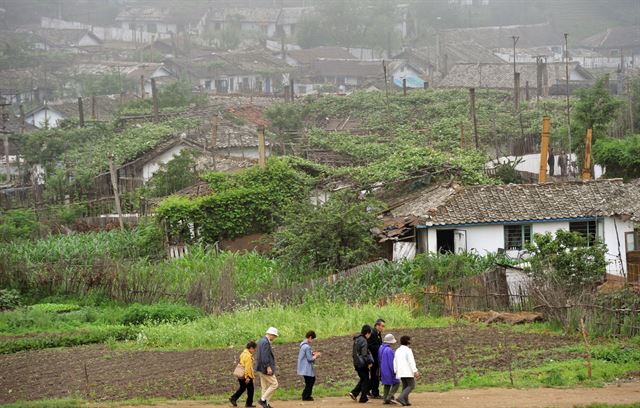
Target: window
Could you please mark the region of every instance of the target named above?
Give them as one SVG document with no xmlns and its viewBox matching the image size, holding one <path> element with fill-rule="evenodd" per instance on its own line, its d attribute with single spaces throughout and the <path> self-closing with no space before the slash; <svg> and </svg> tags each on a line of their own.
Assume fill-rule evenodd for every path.
<svg viewBox="0 0 640 408">
<path fill-rule="evenodd" d="M 587 238 L 587 245 L 590 246 L 594 243 L 596 239 L 603 240 L 599 232 L 603 230 L 600 226 L 600 229 L 597 220 L 588 220 L 590 221 L 585 221 L 569 222 L 569 228 L 570 232 L 579 233 Z"/>
<path fill-rule="evenodd" d="M 529 243 L 531 239 L 531 224 L 517 224 L 513 225 L 504 225 L 505 243 L 505 249 L 510 250 L 522 250 L 525 243 Z"/>
</svg>

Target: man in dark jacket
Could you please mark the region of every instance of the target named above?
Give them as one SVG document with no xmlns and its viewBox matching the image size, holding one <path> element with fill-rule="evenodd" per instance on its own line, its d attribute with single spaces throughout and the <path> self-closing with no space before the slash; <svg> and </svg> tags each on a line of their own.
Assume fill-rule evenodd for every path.
<svg viewBox="0 0 640 408">
<path fill-rule="evenodd" d="M 382 337 L 385 327 L 385 321 L 382 319 L 378 319 L 375 323 L 371 336 L 368 340 L 368 348 L 374 360 L 373 364 L 370 370 L 370 393 L 372 398 L 377 399 L 381 399 L 379 388 L 380 378 L 379 349 L 382 344 Z"/>
<path fill-rule="evenodd" d="M 261 389 L 261 397 L 258 404 L 264 408 L 269 408 L 268 402 L 279 385 L 275 375 L 276 367 L 275 360 L 270 343 L 278 336 L 278 330 L 271 326 L 266 332 L 265 336 L 258 341 L 255 359 L 255 373 L 257 373 L 260 379 Z"/>
<path fill-rule="evenodd" d="M 368 344 L 368 340 L 371 336 L 372 330 L 370 325 L 364 325 L 359 336 L 354 337 L 353 349 L 352 354 L 354 367 L 359 377 L 359 381 L 352 391 L 348 395 L 352 400 L 356 401 L 360 395 L 359 403 L 365 403 L 368 401 L 368 393 L 370 385 L 370 369 L 373 364 L 373 357 L 369 351 Z"/>
</svg>

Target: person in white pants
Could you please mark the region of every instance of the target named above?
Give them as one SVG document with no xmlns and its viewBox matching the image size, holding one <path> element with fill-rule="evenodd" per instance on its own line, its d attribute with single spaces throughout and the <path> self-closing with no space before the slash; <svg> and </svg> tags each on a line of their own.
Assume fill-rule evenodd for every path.
<svg viewBox="0 0 640 408">
<path fill-rule="evenodd" d="M 396 373 L 396 377 L 402 382 L 402 390 L 400 394 L 394 402 L 401 404 L 403 406 L 407 406 L 411 405 L 409 401 L 409 395 L 415 387 L 415 378 L 419 377 L 420 373 L 417 369 L 414 356 L 412 350 L 408 347 L 411 343 L 411 339 L 410 336 L 402 336 L 400 340 L 401 346 L 396 350 L 394 358 L 394 369 Z"/>
</svg>

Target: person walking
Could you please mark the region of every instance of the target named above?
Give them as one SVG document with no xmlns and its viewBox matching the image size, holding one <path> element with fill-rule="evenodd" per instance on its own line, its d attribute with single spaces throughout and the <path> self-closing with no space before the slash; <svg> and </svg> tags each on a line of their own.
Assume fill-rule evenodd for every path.
<svg viewBox="0 0 640 408">
<path fill-rule="evenodd" d="M 384 400 L 383 404 L 390 404 L 395 401 L 395 394 L 399 388 L 400 380 L 397 379 L 394 367 L 394 350 L 389 346 L 397 342 L 393 334 L 390 333 L 384 336 L 383 343 L 379 350 L 380 378 L 384 388 L 383 400 Z"/>
<path fill-rule="evenodd" d="M 368 346 L 368 340 L 371 336 L 372 332 L 372 328 L 368 325 L 364 325 L 361 330 L 360 335 L 353 338 L 353 347 L 352 354 L 354 367 L 359 377 L 359 381 L 354 388 L 348 395 L 354 401 L 358 400 L 358 396 L 360 396 L 359 401 L 360 403 L 364 403 L 368 402 L 368 394 L 370 386 L 370 370 L 373 364 L 373 357 L 370 352 Z"/>
<path fill-rule="evenodd" d="M 276 376 L 276 367 L 275 358 L 272 351 L 271 342 L 278 337 L 278 330 L 274 327 L 270 327 L 262 338 L 258 342 L 255 363 L 255 372 L 259 374 L 261 390 L 261 397 L 257 403 L 264 408 L 269 408 L 270 406 L 268 402 L 273 394 L 277 389 L 279 385 Z"/>
<path fill-rule="evenodd" d="M 379 388 L 380 378 L 380 367 L 378 357 L 378 353 L 379 349 L 382 344 L 382 337 L 385 327 L 385 321 L 382 319 L 378 319 L 374 325 L 371 336 L 368 340 L 368 347 L 374 361 L 370 369 L 370 396 L 374 399 L 381 399 Z"/>
<path fill-rule="evenodd" d="M 396 373 L 396 377 L 402 382 L 402 391 L 396 401 L 403 406 L 411 405 L 409 402 L 409 395 L 415 387 L 415 378 L 420 376 L 420 374 L 416 367 L 414 356 L 412 351 L 409 347 L 411 340 L 410 336 L 402 336 L 400 340 L 401 346 L 396 350 L 394 358 L 394 369 Z"/>
<path fill-rule="evenodd" d="M 300 348 L 298 356 L 297 370 L 297 374 L 303 376 L 305 382 L 305 386 L 302 395 L 302 401 L 313 401 L 312 393 L 315 382 L 315 371 L 314 364 L 316 360 L 322 354 L 319 352 L 313 352 L 311 346 L 312 342 L 316 339 L 316 334 L 313 330 L 306 333 L 304 341 L 300 344 Z"/>
<path fill-rule="evenodd" d="M 239 366 L 241 366 L 244 371 L 241 378 L 238 378 L 239 386 L 238 390 L 229 398 L 231 405 L 235 407 L 238 400 L 245 390 L 247 391 L 247 398 L 245 403 L 245 407 L 256 407 L 253 405 L 254 387 L 254 379 L 255 377 L 253 368 L 254 362 L 253 354 L 255 353 L 257 346 L 256 342 L 250 341 L 246 346 L 245 350 L 241 353 L 240 357 Z"/>
<path fill-rule="evenodd" d="M 564 177 L 568 175 L 567 170 L 567 164 L 568 166 L 566 154 L 564 150 L 562 150 L 561 153 L 558 158 L 558 164 L 560 171 L 560 176 Z"/>
<path fill-rule="evenodd" d="M 548 155 L 548 159 L 547 163 L 549 167 L 549 174 L 550 176 L 554 176 L 555 172 L 555 157 L 554 152 L 552 147 L 550 147 L 549 150 Z"/>
</svg>

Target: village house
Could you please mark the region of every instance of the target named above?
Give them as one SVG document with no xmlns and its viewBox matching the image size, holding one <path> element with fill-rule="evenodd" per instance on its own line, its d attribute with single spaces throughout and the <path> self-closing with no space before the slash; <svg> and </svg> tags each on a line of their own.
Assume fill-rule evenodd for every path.
<svg viewBox="0 0 640 408">
<path fill-rule="evenodd" d="M 179 76 L 187 76 L 202 89 L 220 94 L 239 93 L 263 93 L 268 94 L 276 92 L 281 86 L 286 77 L 294 69 L 283 61 L 263 51 L 213 53 L 190 61 L 186 60 L 174 59 L 166 61 L 167 66 Z"/>
<path fill-rule="evenodd" d="M 425 73 L 427 77 L 432 83 L 439 79 L 448 73 L 450 67 L 457 63 L 499 63 L 503 61 L 491 51 L 473 40 L 455 43 L 453 42 L 444 44 L 440 43 L 435 46 L 422 47 L 418 48 L 407 48 L 394 56 L 394 59 L 405 60 Z"/>
<path fill-rule="evenodd" d="M 47 103 L 43 104 L 25 113 L 25 122 L 38 128 L 56 128 L 65 120 L 71 119 L 75 120 L 79 120 L 79 107 L 77 98 Z M 130 99 L 130 95 L 101 95 L 92 97 L 83 97 L 83 103 L 84 117 L 86 121 L 92 120 L 99 121 L 111 121 L 115 116 L 122 103 Z"/>
<path fill-rule="evenodd" d="M 357 59 L 346 48 L 334 46 L 322 46 L 318 47 L 285 51 L 284 56 L 284 60 L 290 65 L 306 69 L 310 67 L 315 60 L 322 59 Z M 283 55 L 282 50 L 275 54 L 277 57 L 282 59 Z"/>
<path fill-rule="evenodd" d="M 39 28 L 33 32 L 35 40 L 34 45 L 36 49 L 47 51 L 54 50 L 64 51 L 74 53 L 79 53 L 83 52 L 82 47 L 96 47 L 102 45 L 103 41 L 96 35 L 92 31 L 84 29 L 61 29 Z"/>
<path fill-rule="evenodd" d="M 640 55 L 640 25 L 629 26 L 609 28 L 602 32 L 596 34 L 585 39 L 580 42 L 580 46 L 596 51 L 607 57 L 613 57 L 631 64 L 635 66 L 634 62 Z M 626 61 L 624 57 L 627 57 Z"/>
<path fill-rule="evenodd" d="M 80 117 L 80 112 L 78 104 L 78 99 L 74 98 L 42 104 L 31 110 L 25 113 L 25 122 L 40 129 L 47 128 L 56 128 L 65 120 L 69 119 L 76 120 Z M 123 95 L 101 95 L 83 98 L 83 103 L 84 117 L 85 121 L 93 120 L 96 121 L 109 121 L 113 119 L 121 105 L 132 97 L 124 93 Z"/>
<path fill-rule="evenodd" d="M 442 30 L 438 32 L 438 41 L 444 45 L 462 43 L 473 41 L 493 51 L 497 49 L 513 47 L 513 36 L 518 37 L 517 47 L 528 48 L 549 46 L 554 47 L 556 51 L 561 51 L 564 43 L 564 38 L 563 33 L 558 31 L 549 21 L 545 23 L 520 25 L 473 27 Z"/>
<path fill-rule="evenodd" d="M 237 26 L 241 31 L 259 33 L 263 35 L 267 38 L 272 38 L 276 36 L 278 24 L 278 20 L 281 12 L 280 8 L 218 8 L 211 11 L 208 18 L 208 26 L 215 31 L 222 31 L 230 27 Z"/>
<path fill-rule="evenodd" d="M 437 186 L 426 189 L 391 208 L 382 241 L 392 241 L 396 253 L 401 252 L 411 257 L 418 253 L 453 252 L 457 253 L 468 252 L 481 254 L 504 252 L 514 259 L 526 259 L 525 243 L 530 242 L 535 234 L 554 233 L 558 230 L 566 230 L 584 234 L 590 242 L 597 239 L 607 245 L 607 272 L 625 276 L 627 269 L 627 254 L 638 250 L 640 246 L 638 228 L 640 220 L 640 184 L 624 184 L 621 179 L 602 179 L 594 181 L 519 185 L 453 186 Z"/>
<path fill-rule="evenodd" d="M 513 90 L 513 65 L 505 63 L 496 64 L 482 63 L 478 64 L 468 63 L 458 63 L 453 66 L 448 73 L 437 86 L 445 88 L 465 88 Z M 517 64 L 517 70 L 520 74 L 520 97 L 525 97 L 528 88 L 531 96 L 538 94 L 542 96 L 555 95 L 566 95 L 566 75 L 565 64 L 560 63 L 540 64 L 525 63 L 527 64 Z M 593 85 L 594 76 L 575 62 L 570 62 L 569 67 L 569 79 L 571 91 L 578 87 Z"/>
<path fill-rule="evenodd" d="M 294 37 L 296 34 L 297 27 L 303 17 L 315 10 L 311 7 L 287 7 L 281 8 L 259 7 L 225 7 L 210 10 L 208 17 L 208 27 L 215 32 L 219 32 L 230 27 L 238 27 L 242 32 L 251 33 L 257 33 L 267 38 L 284 37 Z"/>
<path fill-rule="evenodd" d="M 168 8 L 157 8 L 127 7 L 120 12 L 116 18 L 116 22 L 120 23 L 122 28 L 134 31 L 142 31 L 152 33 L 176 33 L 184 28 L 179 26 L 171 17 L 171 10 Z"/>
<path fill-rule="evenodd" d="M 320 87 L 324 84 L 329 84 L 349 90 L 372 85 L 380 85 L 383 89 L 385 80 L 382 60 L 333 59 L 317 59 L 312 62 L 310 71 L 307 75 L 315 85 L 315 87 Z M 402 60 L 387 61 L 387 73 L 389 82 L 402 88 L 402 80 L 406 78 L 408 87 L 420 88 L 424 87 L 424 73 L 412 64 Z"/>
</svg>

